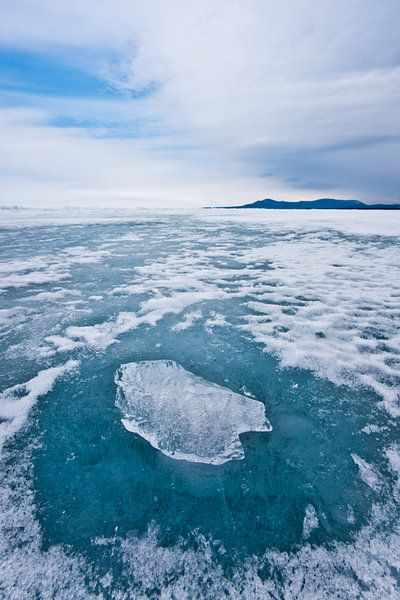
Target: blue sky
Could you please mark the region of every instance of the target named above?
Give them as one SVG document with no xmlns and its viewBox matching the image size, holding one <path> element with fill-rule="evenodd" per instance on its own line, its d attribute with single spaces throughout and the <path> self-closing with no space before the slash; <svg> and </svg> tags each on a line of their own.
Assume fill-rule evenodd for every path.
<svg viewBox="0 0 400 600">
<path fill-rule="evenodd" d="M 283 0 L 278 3 L 266 0 L 186 0 L 106 1 L 2 0 L 0 27 L 0 204 L 44 205 L 83 204 L 149 206 L 236 203 L 266 197 L 294 200 L 321 196 L 351 197 L 369 201 L 400 201 L 400 44 L 398 40 L 399 0 L 335 0 Z"/>
</svg>

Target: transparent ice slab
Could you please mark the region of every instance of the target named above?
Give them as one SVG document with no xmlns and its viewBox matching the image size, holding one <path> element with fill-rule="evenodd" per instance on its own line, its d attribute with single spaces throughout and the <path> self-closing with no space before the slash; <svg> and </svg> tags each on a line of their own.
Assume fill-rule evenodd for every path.
<svg viewBox="0 0 400 600">
<path fill-rule="evenodd" d="M 127 430 L 138 434 L 166 455 L 175 459 L 212 464 L 221 464 L 231 460 L 244 458 L 244 451 L 239 437 L 241 433 L 252 431 L 269 432 L 272 428 L 265 414 L 264 405 L 260 402 L 203 379 L 186 370 L 174 361 L 164 360 L 127 363 L 120 366 L 115 375 L 115 381 L 117 386 L 116 405 L 122 412 L 122 423 Z"/>
</svg>

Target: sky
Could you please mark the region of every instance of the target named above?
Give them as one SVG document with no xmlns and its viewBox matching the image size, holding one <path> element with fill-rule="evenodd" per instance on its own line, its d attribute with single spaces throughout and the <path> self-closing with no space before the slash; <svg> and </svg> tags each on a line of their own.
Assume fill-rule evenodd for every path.
<svg viewBox="0 0 400 600">
<path fill-rule="evenodd" d="M 1 0 L 0 39 L 0 205 L 45 206 L 190 206 L 238 204 L 264 198 L 296 200 L 324 197 L 355 198 L 368 202 L 400 200 L 400 0 L 112 0 Z"/>
</svg>

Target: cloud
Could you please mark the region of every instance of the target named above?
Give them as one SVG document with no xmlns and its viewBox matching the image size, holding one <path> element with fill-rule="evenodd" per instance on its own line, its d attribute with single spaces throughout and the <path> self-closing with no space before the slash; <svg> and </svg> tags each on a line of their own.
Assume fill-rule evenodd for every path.
<svg viewBox="0 0 400 600">
<path fill-rule="evenodd" d="M 400 11 L 398 0 L 351 0 L 328 3 L 311 0 L 285 0 L 279 3 L 256 0 L 205 0 L 201 3 L 181 0 L 134 2 L 64 2 L 3 0 L 3 18 L 0 28 L 0 44 L 50 59 L 62 69 L 69 65 L 101 81 L 110 93 L 101 97 L 69 96 L 10 90 L 3 94 L 2 139 L 2 168 L 0 182 L 14 203 L 22 193 L 29 199 L 29 183 L 42 197 L 77 198 L 131 198 L 139 201 L 203 203 L 234 202 L 272 195 L 288 198 L 311 197 L 323 191 L 370 200 L 398 198 L 400 179 L 397 163 L 400 135 L 400 50 L 397 27 Z"/>
</svg>

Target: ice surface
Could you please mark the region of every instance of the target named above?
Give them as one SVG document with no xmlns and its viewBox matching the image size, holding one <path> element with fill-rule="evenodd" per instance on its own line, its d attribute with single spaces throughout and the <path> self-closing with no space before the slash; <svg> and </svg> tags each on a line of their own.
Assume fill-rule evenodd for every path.
<svg viewBox="0 0 400 600">
<path fill-rule="evenodd" d="M 18 430 L 18 444 L 0 445 L 0 494 L 0 591 L 6 599 L 55 598 L 145 598 L 154 596 L 184 598 L 272 598 L 400 598 L 398 574 L 400 570 L 400 448 L 398 442 L 400 364 L 399 253 L 400 213 L 313 211 L 280 214 L 267 211 L 207 211 L 186 217 L 145 213 L 130 216 L 115 211 L 105 216 L 98 209 L 85 213 L 64 212 L 2 211 L 5 244 L 0 259 L 1 325 L 4 334 L 2 376 L 6 390 L 0 401 L 0 432 L 7 440 Z M 194 339 L 213 357 L 227 359 L 227 377 L 234 364 L 229 365 L 228 352 L 266 349 L 254 371 L 255 383 L 272 352 L 281 365 L 295 368 L 295 383 L 291 384 L 292 370 L 277 371 L 275 429 L 276 458 L 304 477 L 305 497 L 288 470 L 287 486 L 298 499 L 295 513 L 299 544 L 285 551 L 265 543 L 265 555 L 241 557 L 226 571 L 218 558 L 218 540 L 211 531 L 209 542 L 193 534 L 194 544 L 187 538 L 182 516 L 183 544 L 165 543 L 165 535 L 150 532 L 136 537 L 121 517 L 127 535 L 117 532 L 83 554 L 53 520 L 54 537 L 41 529 L 41 514 L 50 519 L 49 504 L 39 503 L 45 480 L 30 455 L 29 443 L 37 444 L 36 434 L 53 402 L 45 403 L 31 432 L 28 428 L 30 409 L 61 372 L 50 369 L 48 357 L 58 352 L 80 356 L 82 383 L 93 361 L 99 361 L 88 377 L 97 394 L 107 393 L 96 377 L 112 364 L 131 360 L 127 356 L 156 358 L 176 343 L 176 361 L 198 359 Z M 347 451 L 345 467 L 335 470 L 334 484 L 322 474 L 313 490 L 308 489 L 307 464 L 289 462 L 304 433 L 286 443 L 284 424 L 303 400 L 297 395 L 303 368 L 340 386 L 329 404 L 320 396 L 321 418 L 315 422 L 315 452 L 333 417 L 338 453 L 326 454 L 327 465 Z M 259 475 L 260 462 L 253 466 L 249 460 L 229 464 L 229 469 L 210 469 L 221 484 L 221 516 L 237 546 L 254 534 L 250 529 L 235 529 L 225 491 L 231 485 L 239 488 L 237 501 L 243 514 L 249 497 L 263 526 L 266 520 L 258 508 L 256 492 L 269 495 L 279 481 L 273 473 L 265 481 Z M 195 491 L 182 501 L 181 479 L 165 485 L 160 505 L 187 503 L 198 516 L 198 485 L 208 485 L 209 469 L 201 469 L 190 489 Z M 76 397 L 62 382 L 58 389 L 63 406 L 70 404 L 79 416 L 82 387 L 79 378 Z M 236 473 L 247 473 L 251 465 L 259 486 L 242 489 Z M 94 311 L 89 316 L 65 303 L 74 295 Z M 154 465 L 142 464 L 138 486 L 146 487 Z M 107 397 L 90 407 L 102 426 Z M 91 507 L 98 488 L 83 487 L 82 502 Z M 164 525 L 164 510 L 152 512 L 150 502 L 147 519 Z M 358 488 L 365 494 L 365 501 L 345 508 Z M 119 487 L 115 486 L 109 507 L 120 510 Z M 142 241 L 124 240 L 128 227 L 139 231 Z M 48 427 L 71 432 L 65 421 L 53 419 Z M 333 511 L 335 490 L 342 503 L 340 522 Z M 96 570 L 102 564 L 109 565 L 115 579 Z M 117 340 L 107 357 L 96 352 Z M 100 474 L 106 463 L 99 462 L 94 470 Z M 156 475 L 165 484 L 164 467 Z M 312 413 L 312 405 L 304 403 L 304 412 Z M 196 518 L 206 532 L 209 523 Z M 67 514 L 71 532 L 76 522 Z M 320 496 L 328 492 L 332 506 Z M 69 479 L 69 461 L 62 475 Z M 37 351 L 47 343 L 47 355 Z M 376 409 L 378 399 L 387 412 Z M 337 404 L 345 411 L 341 422 Z M 76 475 L 87 475 L 86 465 Z M 53 471 L 56 464 L 42 463 Z M 262 527 L 256 532 L 264 542 Z M 137 511 L 144 505 L 138 497 Z"/>
<path fill-rule="evenodd" d="M 79 365 L 78 361 L 70 360 L 63 365 L 42 370 L 32 379 L 22 384 L 18 384 L 3 391 L 0 395 L 0 450 L 6 441 L 22 428 L 27 418 L 30 411 L 39 397 L 48 393 L 52 388 L 56 381 L 66 373 L 71 371 Z"/>
<path fill-rule="evenodd" d="M 387 448 L 385 453 L 389 463 L 391 469 L 396 476 L 396 480 L 397 479 L 393 488 L 393 495 L 396 502 L 400 503 L 400 444 L 393 444 L 388 448 Z"/>
<path fill-rule="evenodd" d="M 53 335 L 45 338 L 45 341 L 49 343 L 59 352 L 69 352 L 74 350 L 77 348 L 84 346 L 83 342 L 78 342 L 71 339 L 70 338 L 57 335 Z"/>
<path fill-rule="evenodd" d="M 45 292 L 41 292 L 33 296 L 34 301 L 41 300 L 58 302 L 59 300 L 69 296 L 81 295 L 81 292 L 77 290 L 71 290 L 63 288 L 54 288 L 53 290 Z"/>
<path fill-rule="evenodd" d="M 317 514 L 315 509 L 312 504 L 307 505 L 303 522 L 303 538 L 307 540 L 310 536 L 313 530 L 319 527 L 319 522 Z"/>
<path fill-rule="evenodd" d="M 29 311 L 25 307 L 19 306 L 15 306 L 7 309 L 0 309 L 0 332 L 3 332 L 9 330 L 26 321 L 29 315 Z"/>
<path fill-rule="evenodd" d="M 361 479 L 363 480 L 365 484 L 369 486 L 373 490 L 378 492 L 381 487 L 381 479 L 373 467 L 366 461 L 357 455 L 353 453 L 351 455 L 354 462 L 358 467 Z"/>
<path fill-rule="evenodd" d="M 241 304 L 242 318 L 232 324 L 276 356 L 284 367 L 307 369 L 336 384 L 373 390 L 381 399 L 380 405 L 394 418 L 400 417 L 398 344 L 400 339 L 399 282 L 398 240 L 393 235 L 400 233 L 400 219 L 386 214 L 360 215 L 355 222 L 353 217 L 332 212 L 328 218 L 323 215 L 306 215 L 298 221 L 293 216 L 260 214 L 255 221 L 252 215 L 242 215 L 246 229 L 233 229 L 236 217 L 226 213 L 198 218 L 198 230 L 191 225 L 180 232 L 179 248 L 149 257 L 128 274 L 126 279 L 106 291 L 106 295 L 121 298 L 128 296 L 140 298 L 134 312 L 127 306 L 104 321 L 88 325 L 74 325 L 66 329 L 66 336 L 104 350 L 120 336 L 140 327 L 156 327 L 167 316 L 183 314 L 182 319 L 171 326 L 172 331 L 178 332 L 200 324 L 194 316 L 202 312 L 202 326 L 211 336 L 216 326 L 224 327 L 231 322 L 229 315 L 230 303 Z M 215 236 L 219 241 L 211 246 L 201 242 L 206 234 Z M 168 243 L 168 228 L 159 230 L 159 242 Z M 212 301 L 219 304 L 208 309 L 204 306 Z"/>
<path fill-rule="evenodd" d="M 221 464 L 230 460 L 244 458 L 244 453 L 239 436 L 242 433 L 250 431 L 270 432 L 272 428 L 266 417 L 263 404 L 196 376 L 173 361 L 160 360 L 123 364 L 116 373 L 115 380 L 118 387 L 116 403 L 123 415 L 122 422 L 126 429 L 140 435 L 153 446 L 172 458 L 211 464 Z"/>
<path fill-rule="evenodd" d="M 121 335 L 135 329 L 141 325 L 155 326 L 166 314 L 178 314 L 185 310 L 188 306 L 209 300 L 216 300 L 225 297 L 225 292 L 216 289 L 214 290 L 201 292 L 182 292 L 167 296 L 158 296 L 141 303 L 141 309 L 139 313 L 127 312 L 120 312 L 115 320 L 91 326 L 72 326 L 66 329 L 67 336 L 74 340 L 84 340 L 89 345 L 101 349 L 105 349 L 110 345 L 116 342 L 116 338 Z"/>
<path fill-rule="evenodd" d="M 183 320 L 174 325 L 172 328 L 173 331 L 182 331 L 187 329 L 193 326 L 197 321 L 201 319 L 203 315 L 199 309 L 198 311 L 193 311 L 186 313 Z"/>
<path fill-rule="evenodd" d="M 307 369 L 337 385 L 373 390 L 381 399 L 380 405 L 394 418 L 400 417 L 400 376 L 398 352 L 400 337 L 398 235 L 400 231 L 400 221 L 397 216 L 382 213 L 351 216 L 332 211 L 328 215 L 277 215 L 266 211 L 259 214 L 241 214 L 242 227 L 238 230 L 236 224 L 239 213 L 204 213 L 195 221 L 192 216 L 178 234 L 179 247 L 150 253 L 120 280 L 110 283 L 110 288 L 102 291 L 105 297 L 115 297 L 115 311 L 90 323 L 73 323 L 62 333 L 73 340 L 104 351 L 120 337 L 138 328 L 157 327 L 167 317 L 183 314 L 172 323 L 171 330 L 178 333 L 195 326 L 205 328 L 209 335 L 217 334 L 216 326 L 238 329 L 277 357 L 283 367 Z M 102 261 L 107 257 L 93 249 L 77 245 L 58 253 L 52 264 L 60 276 L 65 268 L 72 269 L 72 261 Z M 162 223 L 148 243 L 168 244 L 169 229 Z M 230 320 L 229 310 L 234 305 L 241 310 L 240 320 Z M 202 241 L 212 234 L 218 241 L 212 245 Z M 124 302 L 124 297 L 132 297 L 132 303 Z M 42 256 L 45 265 L 48 258 Z"/>
</svg>

